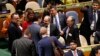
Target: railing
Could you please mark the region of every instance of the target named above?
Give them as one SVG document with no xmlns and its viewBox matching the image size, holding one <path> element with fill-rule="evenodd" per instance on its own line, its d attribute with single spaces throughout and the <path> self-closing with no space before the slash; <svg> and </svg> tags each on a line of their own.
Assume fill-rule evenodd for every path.
<svg viewBox="0 0 100 56">
<path fill-rule="evenodd" d="M 90 1 L 87 2 L 75 3 L 71 4 L 61 5 L 57 6 L 58 11 L 59 10 L 62 10 L 66 8 L 67 9 L 74 8 L 88 6 L 86 5 L 91 6 L 92 2 Z M 42 9 L 33 10 L 36 12 L 42 12 L 47 8 L 40 8 Z"/>
</svg>

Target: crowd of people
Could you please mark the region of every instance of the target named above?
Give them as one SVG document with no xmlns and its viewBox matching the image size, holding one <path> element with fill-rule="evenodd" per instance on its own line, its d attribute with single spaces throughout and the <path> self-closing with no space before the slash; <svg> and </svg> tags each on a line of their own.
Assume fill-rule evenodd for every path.
<svg viewBox="0 0 100 56">
<path fill-rule="evenodd" d="M 50 5 L 47 9 L 46 12 L 45 10 L 42 16 L 39 12 L 34 12 L 31 8 L 27 8 L 24 12 L 16 9 L 17 11 L 10 16 L 8 21 L 8 18 L 6 19 L 4 25 L 7 24 L 5 28 L 4 26 L 5 29 L 2 29 L 3 33 L 6 33 L 8 37 L 9 47 L 8 46 L 10 53 L 11 51 L 12 56 L 55 56 L 54 53 L 53 49 L 52 42 L 53 41 L 55 45 L 60 47 L 62 50 L 67 48 L 71 49 L 69 51 L 64 54 L 64 56 L 84 56 L 83 52 L 82 51 L 77 49 L 78 46 L 81 46 L 79 37 L 80 33 L 82 35 L 86 38 L 88 45 L 90 45 L 90 36 L 92 35 L 94 38 L 94 43 L 96 44 L 100 44 L 100 25 L 99 27 L 100 21 L 100 11 L 99 6 L 100 8 L 100 3 L 98 1 L 94 1 L 92 4 L 92 6 L 85 6 L 85 7 L 81 9 L 81 13 L 82 11 L 84 15 L 84 18 L 81 24 L 80 28 L 78 28 L 77 23 L 78 22 L 76 18 L 72 15 L 68 15 L 65 13 L 59 13 L 57 10 L 56 6 L 54 6 Z M 90 56 L 94 55 L 95 56 L 100 56 L 100 45 L 99 47 L 95 47 L 91 52 Z M 64 41 L 65 41 L 65 45 L 63 45 L 57 40 L 61 37 L 63 37 Z M 80 16 L 79 14 L 77 17 Z"/>
</svg>

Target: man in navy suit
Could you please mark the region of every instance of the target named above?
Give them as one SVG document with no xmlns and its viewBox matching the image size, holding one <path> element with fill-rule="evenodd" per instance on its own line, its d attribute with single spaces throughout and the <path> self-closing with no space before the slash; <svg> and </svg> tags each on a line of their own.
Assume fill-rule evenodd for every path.
<svg viewBox="0 0 100 56">
<path fill-rule="evenodd" d="M 71 41 L 70 43 L 70 47 L 71 51 L 70 49 L 66 54 L 65 52 L 65 56 L 84 56 L 83 52 L 82 51 L 77 49 L 77 43 L 75 41 Z"/>
<path fill-rule="evenodd" d="M 84 14 L 84 19 L 80 27 L 80 34 L 86 37 L 86 41 L 87 39 L 88 44 L 90 44 L 90 35 L 97 31 L 99 31 L 100 34 L 100 18 L 99 14 L 100 16 L 100 10 L 99 9 L 100 5 L 99 7 L 100 3 L 96 1 L 95 1 L 92 3 L 92 7 L 86 6 L 88 7 L 83 8 L 82 11 Z M 99 37 L 100 37 L 100 36 L 99 35 Z"/>
<path fill-rule="evenodd" d="M 54 56 L 53 48 L 52 43 L 52 41 L 56 44 L 55 45 L 60 47 L 63 48 L 63 45 L 58 41 L 56 37 L 53 36 L 49 37 L 47 35 L 47 29 L 45 27 L 41 27 L 40 31 L 40 35 L 41 34 L 43 39 L 41 39 L 38 43 L 38 50 L 39 56 Z M 52 39 L 53 40 L 51 40 L 51 39 Z"/>
</svg>

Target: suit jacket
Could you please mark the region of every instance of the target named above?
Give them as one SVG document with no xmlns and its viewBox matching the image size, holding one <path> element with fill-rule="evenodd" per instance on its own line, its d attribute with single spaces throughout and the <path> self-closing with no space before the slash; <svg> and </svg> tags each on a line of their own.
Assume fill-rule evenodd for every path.
<svg viewBox="0 0 100 56">
<path fill-rule="evenodd" d="M 40 25 L 39 25 L 35 23 L 31 23 L 33 24 L 28 27 L 28 28 L 32 35 L 32 39 L 35 44 L 36 46 L 39 40 L 40 41 L 42 39 L 40 33 L 39 34 L 40 30 Z"/>
<path fill-rule="evenodd" d="M 71 28 L 70 29 L 66 40 L 66 32 L 68 28 L 69 27 L 65 27 L 63 30 L 64 34 L 63 36 L 67 45 L 69 45 L 70 41 L 75 40 L 76 41 L 77 39 L 78 46 L 80 46 L 79 35 L 79 31 L 77 27 L 78 26 L 74 26 Z"/>
<path fill-rule="evenodd" d="M 12 52 L 12 56 L 32 56 L 32 52 L 34 52 L 33 56 L 35 56 L 35 44 L 33 48 L 32 46 L 32 40 L 28 39 L 24 37 L 23 37 L 19 39 L 18 39 L 13 42 Z M 31 49 L 34 48 L 34 50 Z"/>
<path fill-rule="evenodd" d="M 73 56 L 72 51 L 70 49 L 66 54 L 65 52 L 65 56 Z M 84 56 L 83 52 L 81 50 L 77 50 L 77 52 L 78 56 Z"/>
<path fill-rule="evenodd" d="M 58 46 L 62 48 L 64 48 L 60 42 L 58 41 L 56 37 L 52 36 L 53 37 L 45 37 L 38 42 L 38 50 L 39 56 L 54 56 L 53 48 L 50 38 L 52 38 L 56 46 Z"/>
<path fill-rule="evenodd" d="M 59 36 L 59 31 L 56 26 L 57 25 L 55 25 L 51 23 L 50 26 L 50 36 L 56 36 L 58 40 Z M 40 25 L 43 26 L 48 27 L 44 24 L 44 23 Z"/>
<path fill-rule="evenodd" d="M 62 29 L 66 27 L 66 16 L 63 14 L 58 14 L 60 23 L 61 29 Z M 53 17 L 51 20 L 51 23 L 53 23 Z"/>
<path fill-rule="evenodd" d="M 11 51 L 12 44 L 14 40 L 20 38 L 22 36 L 22 32 L 16 23 L 12 22 L 11 22 L 8 28 L 8 32 L 9 42 L 9 47 Z"/>
</svg>

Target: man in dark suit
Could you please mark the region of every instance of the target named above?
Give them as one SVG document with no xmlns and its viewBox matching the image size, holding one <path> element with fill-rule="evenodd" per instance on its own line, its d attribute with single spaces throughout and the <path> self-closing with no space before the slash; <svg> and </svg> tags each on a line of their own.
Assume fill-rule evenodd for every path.
<svg viewBox="0 0 100 56">
<path fill-rule="evenodd" d="M 82 51 L 77 49 L 77 42 L 73 41 L 71 41 L 70 43 L 70 47 L 71 51 L 70 49 L 66 54 L 65 52 L 65 56 L 84 56 L 84 55 Z"/>
<path fill-rule="evenodd" d="M 40 31 L 40 35 L 41 34 L 43 39 L 41 39 L 38 43 L 38 50 L 39 56 L 54 56 L 53 46 L 52 45 L 52 41 L 56 44 L 54 45 L 61 47 L 59 48 L 64 48 L 64 46 L 58 41 L 56 37 L 53 36 L 49 37 L 47 35 L 47 28 L 43 27 L 41 27 Z M 50 38 L 51 38 L 51 39 L 50 40 Z"/>
<path fill-rule="evenodd" d="M 57 36 L 55 37 L 59 38 L 59 31 L 55 25 L 51 23 L 50 22 L 51 17 L 49 16 L 45 16 L 43 22 L 42 26 L 48 27 L 47 28 L 47 32 L 48 36 Z"/>
<path fill-rule="evenodd" d="M 99 31 L 100 33 L 100 25 L 99 27 L 100 21 L 100 15 L 99 17 L 100 13 L 99 7 L 100 3 L 95 1 L 92 3 L 92 7 L 86 6 L 88 7 L 83 8 L 82 11 L 84 14 L 84 19 L 81 25 L 80 30 L 80 34 L 86 37 L 86 39 L 88 43 L 89 45 L 90 43 L 90 35 L 97 31 Z"/>
<path fill-rule="evenodd" d="M 28 39 L 32 36 L 31 35 L 28 29 L 27 28 L 24 32 L 23 36 L 19 39 L 17 39 L 13 42 L 12 51 L 12 56 L 36 56 L 36 50 L 35 46 L 32 42 L 32 40 Z"/>
<path fill-rule="evenodd" d="M 50 12 L 52 18 L 51 19 L 51 23 L 55 24 L 59 30 L 60 32 L 66 25 L 66 16 L 63 14 L 59 14 L 57 11 L 56 7 L 51 7 Z"/>
<path fill-rule="evenodd" d="M 17 13 L 13 13 L 11 16 L 11 22 L 8 28 L 8 32 L 9 42 L 9 50 L 11 51 L 13 41 L 16 39 L 20 38 L 22 36 L 22 32 L 17 23 L 18 23 L 19 15 Z"/>
<path fill-rule="evenodd" d="M 66 21 L 67 26 L 64 28 L 62 34 L 67 45 L 71 42 L 69 41 L 76 40 L 77 40 L 78 46 L 80 46 L 79 36 L 79 32 L 78 28 L 75 24 L 75 20 L 74 20 L 73 16 L 69 16 Z"/>
</svg>

